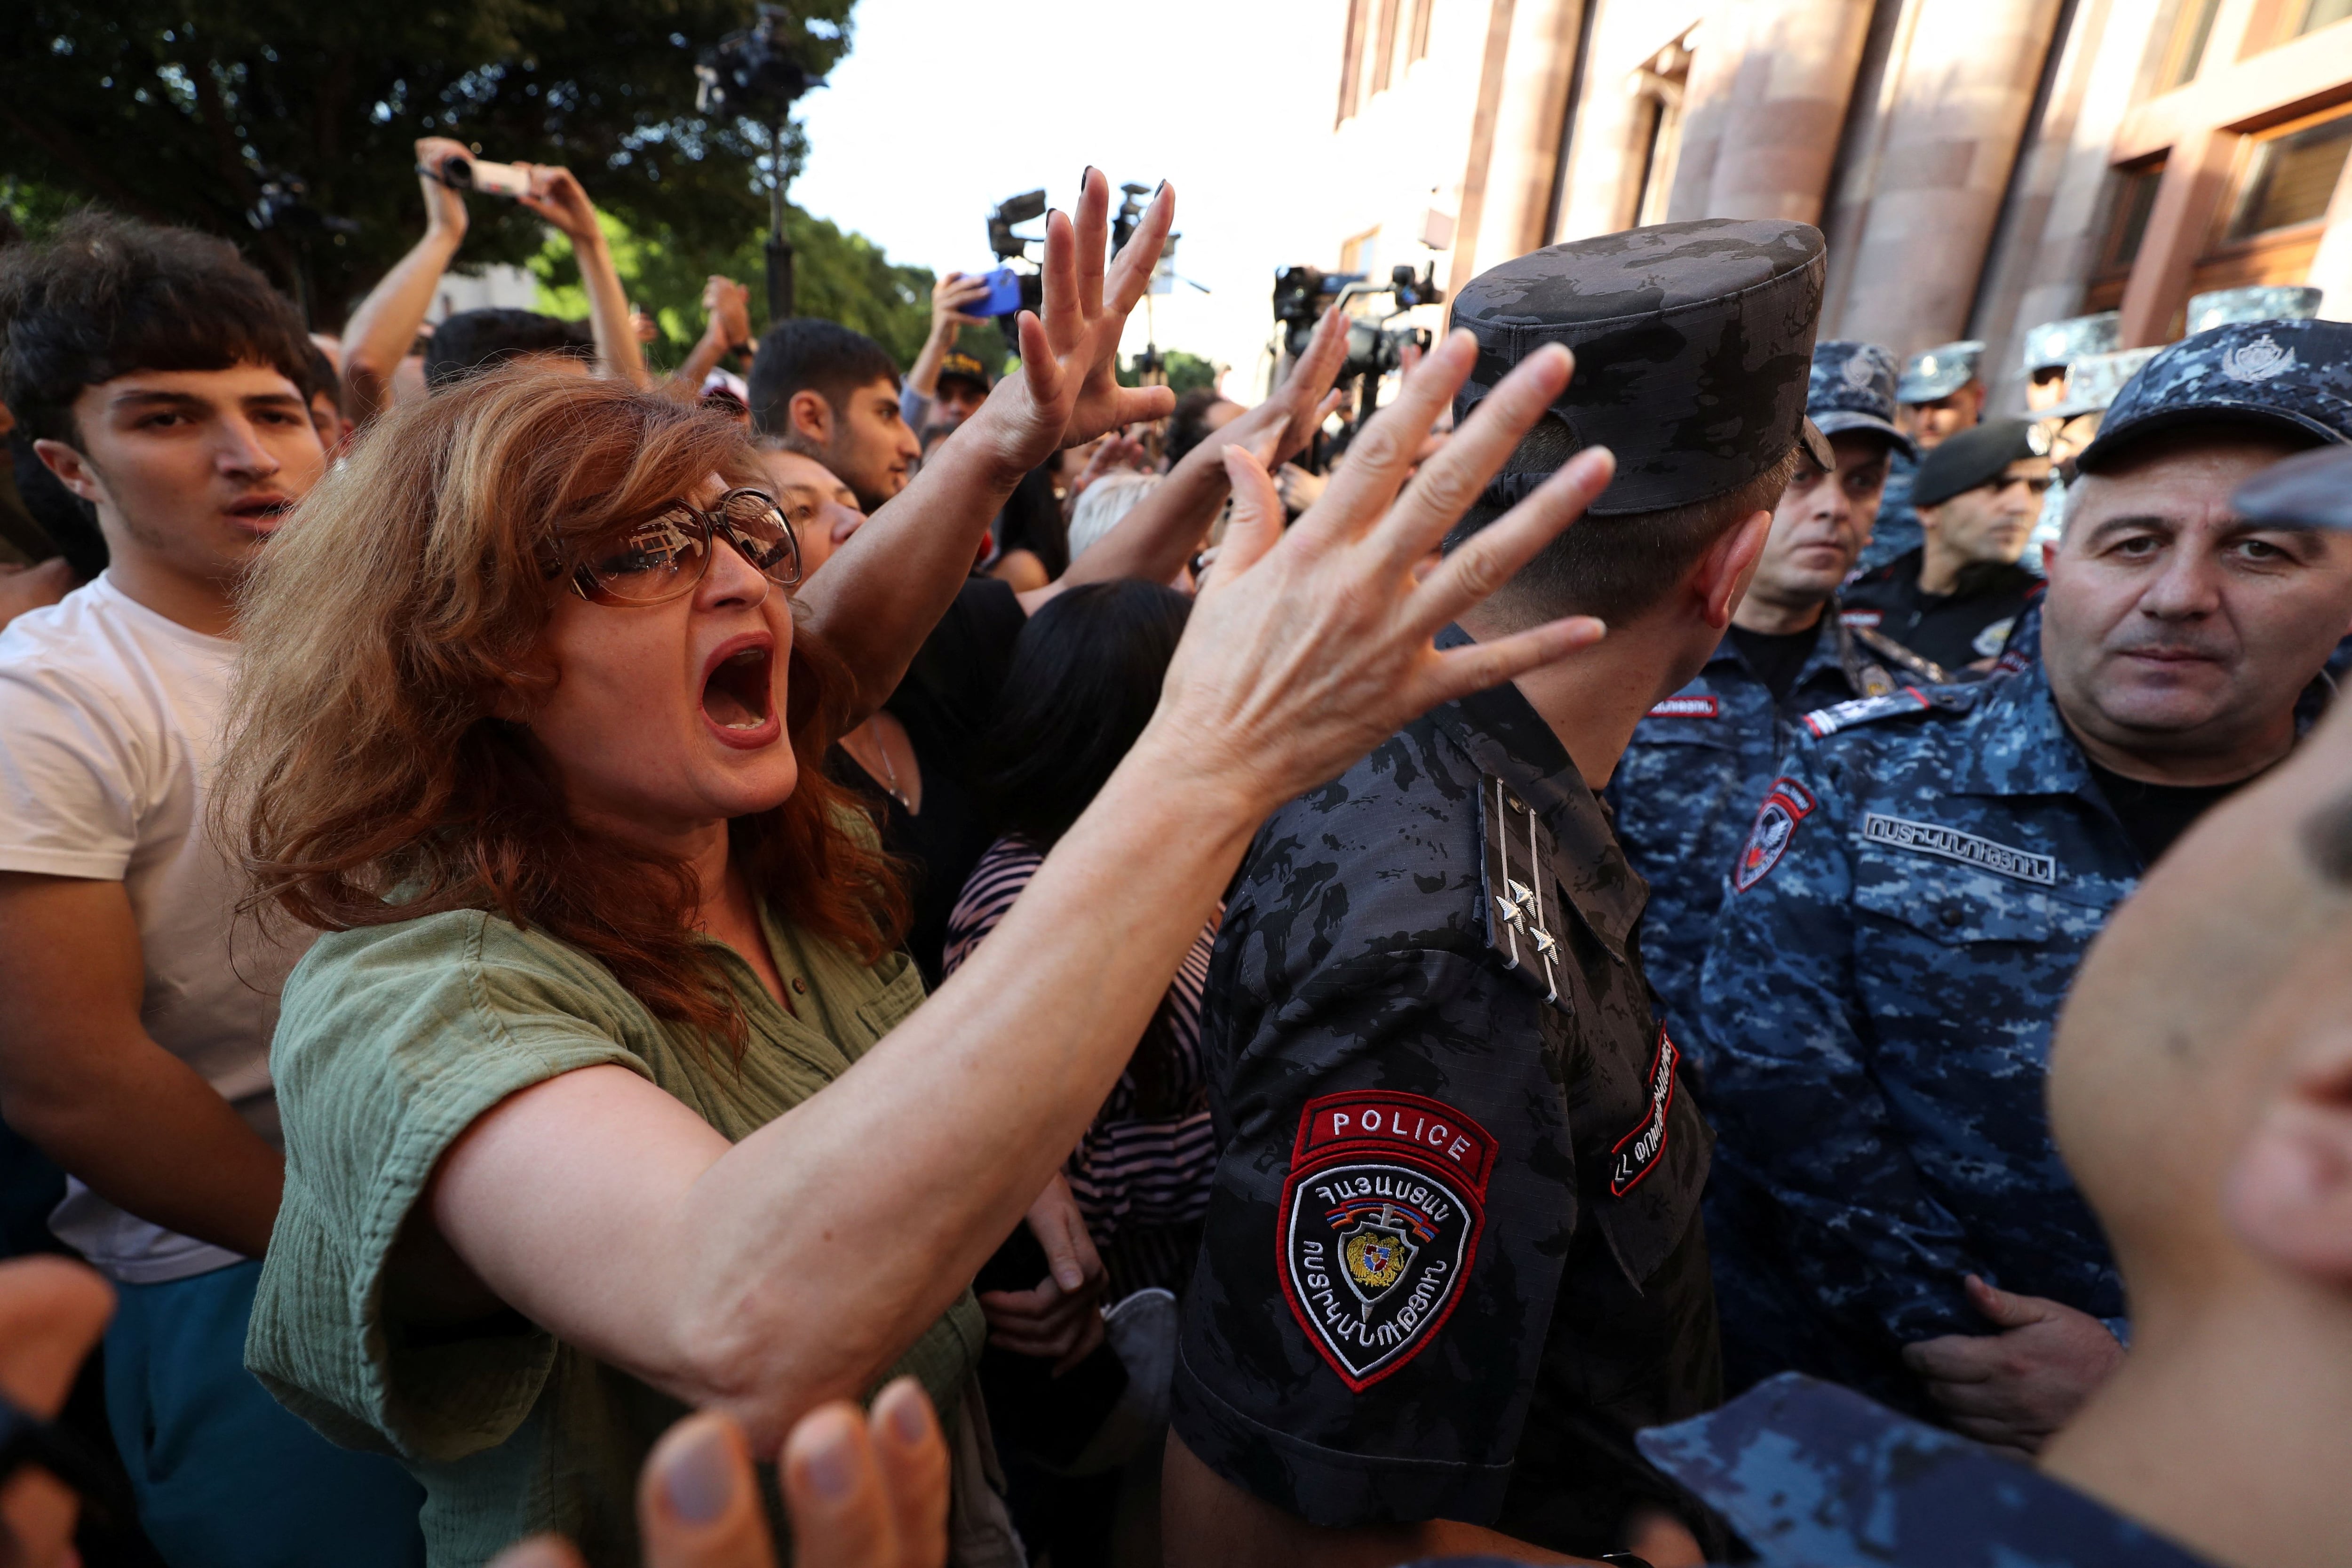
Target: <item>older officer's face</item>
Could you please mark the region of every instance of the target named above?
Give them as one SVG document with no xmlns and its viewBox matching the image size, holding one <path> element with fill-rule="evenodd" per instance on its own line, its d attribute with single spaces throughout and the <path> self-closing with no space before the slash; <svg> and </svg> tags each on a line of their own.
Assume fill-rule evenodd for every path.
<svg viewBox="0 0 2352 1568">
<path fill-rule="evenodd" d="M 2274 441 L 2241 433 L 2190 435 L 2148 445 L 2126 466 L 2077 481 L 2063 537 L 2047 554 L 2050 585 L 2044 611 L 2044 662 L 2062 712 L 2095 759 L 2118 772 L 2177 783 L 2221 783 L 2244 776 L 2281 754 L 2292 734 L 2291 704 L 2352 624 L 2352 537 L 2317 531 L 2253 526 L 2233 517 L 2227 501 L 2232 489 L 2288 450 Z"/>
</svg>

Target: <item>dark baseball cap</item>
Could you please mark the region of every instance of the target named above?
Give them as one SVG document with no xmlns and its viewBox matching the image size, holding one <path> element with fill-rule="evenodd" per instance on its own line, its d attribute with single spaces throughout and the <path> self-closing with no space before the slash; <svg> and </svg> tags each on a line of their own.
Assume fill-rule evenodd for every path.
<svg viewBox="0 0 2352 1568">
<path fill-rule="evenodd" d="M 1826 436 L 1861 429 L 1884 436 L 1891 446 L 1916 457 L 1915 444 L 1895 426 L 1897 369 L 1892 352 L 1874 343 L 1843 340 L 1817 342 L 1812 353 L 1806 412 L 1814 426 Z"/>
<path fill-rule="evenodd" d="M 2352 437 L 2352 323 L 2306 319 L 2231 323 L 2211 329 L 2163 348 L 2122 387 L 2106 411 L 2098 436 L 2075 460 L 2082 472 L 2099 472 L 2126 444 L 2159 431 L 2194 425 L 2242 424 L 2321 444 L 2340 444 Z"/>
<path fill-rule="evenodd" d="M 981 361 L 972 355 L 958 351 L 950 351 L 941 359 L 937 379 L 942 381 L 951 378 L 958 378 L 975 383 L 984 389 L 991 387 L 992 383 Z"/>
<path fill-rule="evenodd" d="M 2331 445 L 2277 462 L 2241 485 L 2231 495 L 2231 509 L 2243 520 L 2258 523 L 2352 531 L 2352 446 Z"/>
<path fill-rule="evenodd" d="M 2005 419 L 1988 422 L 1952 435 L 1927 454 L 1921 463 L 1913 483 L 1911 500 L 1915 506 L 1937 506 L 1970 489 L 2000 480 L 2011 464 L 2022 459 L 2046 458 L 2051 447 L 2047 433 L 2039 425 L 2021 420 Z"/>
<path fill-rule="evenodd" d="M 1661 510 L 1724 495 L 1769 468 L 1801 441 L 1821 442 L 1806 420 L 1806 398 L 1825 269 L 1823 237 L 1811 225 L 1778 220 L 1709 219 L 1635 228 L 1536 250 L 1482 273 L 1456 293 L 1451 321 L 1476 337 L 1480 356 L 1454 406 L 1458 423 L 1517 363 L 1546 343 L 1561 342 L 1578 356 L 1574 378 L 1551 407 L 1581 446 L 1606 445 L 1618 459 L 1614 480 L 1589 510 L 1601 516 Z M 1481 497 L 1488 505 L 1509 505 L 1540 483 L 1545 474 L 1506 472 Z M 1825 441 L 1814 452 L 1829 467 Z"/>
</svg>

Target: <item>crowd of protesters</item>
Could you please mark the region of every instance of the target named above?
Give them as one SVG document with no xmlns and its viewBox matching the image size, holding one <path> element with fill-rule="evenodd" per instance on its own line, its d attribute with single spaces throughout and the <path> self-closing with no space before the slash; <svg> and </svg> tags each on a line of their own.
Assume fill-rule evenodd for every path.
<svg viewBox="0 0 2352 1568">
<path fill-rule="evenodd" d="M 0 249 L 0 1101 L 1 1560 L 30 1563 L 772 1564 L 824 1568 L 1383 1564 L 1433 1559 L 2268 1567 L 2352 1557 L 2352 724 L 2331 700 L 2352 635 L 2352 334 L 2294 289 L 2203 297 L 2174 344 L 2122 351 L 2107 314 L 2029 333 L 2027 407 L 1990 408 L 1981 343 L 1913 354 L 1818 336 L 1824 246 L 1804 224 L 1704 220 L 1547 248 L 1489 269 L 1363 422 L 1342 418 L 1349 320 L 1331 312 L 1258 404 L 1118 381 L 1118 345 L 1174 215 L 1164 186 L 1113 257 L 1104 177 L 1046 222 L 1042 298 L 998 365 L 964 346 L 985 282 L 950 273 L 912 365 L 836 321 L 751 322 L 744 287 L 714 276 L 684 365 L 656 375 L 589 195 L 566 170 L 526 167 L 522 202 L 572 243 L 592 313 L 428 312 L 468 223 L 446 141 L 416 144 L 424 237 L 327 339 L 225 241 L 89 209 Z"/>
</svg>

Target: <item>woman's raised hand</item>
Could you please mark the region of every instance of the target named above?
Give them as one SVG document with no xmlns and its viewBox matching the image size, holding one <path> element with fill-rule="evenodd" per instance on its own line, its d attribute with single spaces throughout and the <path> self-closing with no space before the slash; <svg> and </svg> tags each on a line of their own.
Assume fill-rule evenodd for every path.
<svg viewBox="0 0 2352 1568">
<path fill-rule="evenodd" d="M 1611 479 L 1614 460 L 1603 447 L 1583 450 L 1526 500 L 1423 574 L 1421 566 L 1570 378 L 1572 356 L 1559 346 L 1538 351 L 1508 374 L 1439 453 L 1411 473 L 1421 441 L 1472 370 L 1476 352 L 1471 334 L 1456 331 L 1430 353 L 1394 402 L 1365 426 L 1319 500 L 1286 534 L 1276 487 L 1254 455 L 1235 445 L 1224 456 L 1234 486 L 1234 516 L 1170 671 L 1161 704 L 1142 743 L 1155 767 L 1244 792 L 1244 805 L 1259 814 L 1338 773 L 1423 710 L 1558 659 L 1601 640 L 1606 629 L 1592 617 L 1567 617 L 1441 653 L 1432 645 L 1435 634 L 1494 592 L 1582 511 Z"/>
<path fill-rule="evenodd" d="M 1018 319 L 1019 374 L 1006 376 L 982 412 L 1000 433 L 1006 459 L 1024 471 L 1055 451 L 1127 425 L 1163 417 L 1173 410 L 1175 395 L 1165 387 L 1121 388 L 1116 380 L 1116 359 L 1126 320 L 1148 288 L 1172 220 L 1173 191 L 1164 184 L 1140 216 L 1133 235 L 1106 269 L 1104 258 L 1108 234 L 1109 188 L 1106 175 L 1091 167 L 1086 172 L 1076 217 L 1055 210 L 1046 218 L 1041 314 L 1022 311 Z"/>
</svg>

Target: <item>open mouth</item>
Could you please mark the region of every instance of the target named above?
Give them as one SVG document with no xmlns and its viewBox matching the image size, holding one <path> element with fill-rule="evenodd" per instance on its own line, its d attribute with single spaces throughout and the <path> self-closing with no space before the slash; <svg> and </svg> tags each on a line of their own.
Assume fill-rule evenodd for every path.
<svg viewBox="0 0 2352 1568">
<path fill-rule="evenodd" d="M 294 504 L 293 499 L 280 494 L 264 494 L 246 497 L 233 503 L 226 509 L 227 514 L 249 524 L 264 528 L 272 527 Z"/>
<path fill-rule="evenodd" d="M 762 730 L 772 718 L 772 647 L 755 644 L 725 655 L 717 661 L 706 678 L 701 700 L 702 710 L 712 723 L 722 731 L 742 733 Z"/>
</svg>

